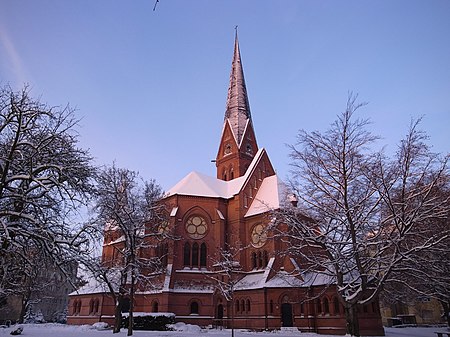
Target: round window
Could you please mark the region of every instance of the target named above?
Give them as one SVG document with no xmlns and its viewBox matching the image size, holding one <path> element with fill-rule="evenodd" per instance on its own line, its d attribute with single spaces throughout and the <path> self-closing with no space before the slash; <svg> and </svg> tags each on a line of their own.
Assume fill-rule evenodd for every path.
<svg viewBox="0 0 450 337">
<path fill-rule="evenodd" d="M 189 236 L 194 239 L 199 239 L 203 238 L 206 234 L 207 230 L 207 225 L 205 219 L 199 216 L 192 216 L 187 220 L 186 225 L 186 230 Z"/>
<path fill-rule="evenodd" d="M 257 248 L 262 247 L 265 243 L 267 239 L 267 236 L 265 228 L 262 224 L 259 224 L 254 226 L 251 233 L 251 237 L 252 245 Z"/>
</svg>

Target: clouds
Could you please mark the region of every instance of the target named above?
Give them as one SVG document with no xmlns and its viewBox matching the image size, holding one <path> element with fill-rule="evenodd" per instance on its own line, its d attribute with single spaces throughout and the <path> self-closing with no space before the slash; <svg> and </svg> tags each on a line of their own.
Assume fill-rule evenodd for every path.
<svg viewBox="0 0 450 337">
<path fill-rule="evenodd" d="M 20 57 L 19 53 L 16 48 L 6 29 L 0 25 L 0 53 L 2 56 L 0 59 L 0 69 L 10 73 L 8 74 L 2 74 L 2 77 L 6 77 L 14 82 L 8 82 L 13 88 L 18 89 L 25 83 L 29 81 L 26 70 Z"/>
</svg>

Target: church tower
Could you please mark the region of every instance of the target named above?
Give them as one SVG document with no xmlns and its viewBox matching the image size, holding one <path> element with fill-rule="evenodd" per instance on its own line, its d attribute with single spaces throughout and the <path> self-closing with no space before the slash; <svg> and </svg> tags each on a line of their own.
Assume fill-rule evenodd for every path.
<svg viewBox="0 0 450 337">
<path fill-rule="evenodd" d="M 216 159 L 217 174 L 217 178 L 226 181 L 234 179 L 244 175 L 258 149 L 252 122 L 250 108 L 239 47 L 238 36 L 236 31 L 233 57 L 226 106 L 223 130 Z"/>
</svg>

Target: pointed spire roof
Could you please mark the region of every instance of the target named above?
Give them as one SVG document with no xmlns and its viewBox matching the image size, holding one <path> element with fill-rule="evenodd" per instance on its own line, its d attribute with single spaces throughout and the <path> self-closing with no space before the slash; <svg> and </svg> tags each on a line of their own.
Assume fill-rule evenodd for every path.
<svg viewBox="0 0 450 337">
<path fill-rule="evenodd" d="M 237 32 L 237 28 L 236 30 L 234 52 L 232 63 L 232 67 L 230 76 L 230 80 L 226 105 L 225 121 L 228 119 L 238 145 L 240 145 L 247 124 L 251 119 L 250 107 L 248 99 L 240 53 Z"/>
</svg>

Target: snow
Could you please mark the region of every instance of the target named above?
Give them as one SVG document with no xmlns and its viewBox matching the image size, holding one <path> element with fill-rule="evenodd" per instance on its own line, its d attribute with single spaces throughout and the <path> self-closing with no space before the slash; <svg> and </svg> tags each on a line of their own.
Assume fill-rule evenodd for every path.
<svg viewBox="0 0 450 337">
<path fill-rule="evenodd" d="M 233 197 L 241 191 L 265 151 L 266 149 L 262 148 L 257 152 L 245 174 L 242 176 L 229 181 L 222 180 L 194 171 L 190 173 L 168 191 L 166 196 L 176 195 L 174 194 L 183 195 L 187 195 L 209 197 L 229 199 Z"/>
<path fill-rule="evenodd" d="M 57 336 L 64 337 L 101 337 L 114 336 L 119 337 L 128 335 L 126 329 L 122 329 L 121 332 L 113 335 L 111 330 L 106 330 L 98 329 L 99 327 L 95 325 L 81 325 L 81 326 L 47 323 L 45 324 L 28 324 L 20 325 L 24 328 L 22 336 L 39 337 Z M 134 335 L 140 337 L 173 337 L 196 336 L 200 335 L 215 337 L 227 337 L 231 336 L 231 330 L 223 329 L 224 330 L 212 329 L 201 329 L 197 326 L 190 325 L 182 323 L 177 323 L 172 326 L 177 331 L 134 331 Z M 407 327 L 403 328 L 385 328 L 386 337 L 436 337 L 435 331 L 444 331 L 446 328 L 430 327 L 426 328 L 422 327 Z M 302 333 L 286 331 L 260 332 L 253 332 L 246 330 L 235 330 L 235 337 L 265 337 L 269 336 L 284 337 L 300 336 L 303 337 L 331 337 L 331 335 L 321 335 L 313 333 Z M 13 326 L 9 328 L 0 328 L 0 335 L 5 337 L 10 336 L 10 332 L 18 326 Z"/>
<path fill-rule="evenodd" d="M 255 215 L 270 211 L 271 210 L 279 208 L 283 201 L 287 199 L 287 191 L 286 187 L 278 177 L 277 175 L 273 175 L 265 178 L 262 183 L 249 209 L 245 215 L 245 217 L 249 217 Z"/>
<path fill-rule="evenodd" d="M 111 241 L 108 243 L 103 246 L 112 245 L 117 243 L 124 242 L 126 240 L 124 235 L 121 236 L 115 240 Z"/>
<path fill-rule="evenodd" d="M 176 216 L 177 210 L 178 212 L 178 207 L 175 207 L 171 210 L 170 217 L 172 217 Z"/>
<path fill-rule="evenodd" d="M 175 319 L 175 315 L 174 313 L 162 312 L 156 312 L 158 313 L 152 312 L 133 312 L 133 317 L 149 317 L 147 316 L 156 317 L 161 316 L 170 317 L 174 317 Z M 129 317 L 129 313 L 123 313 L 121 314 L 125 317 Z"/>
<path fill-rule="evenodd" d="M 285 271 L 279 271 L 273 278 L 267 282 L 266 286 L 269 287 L 283 288 L 298 287 L 304 287 L 304 282 L 295 276 Z"/>
<path fill-rule="evenodd" d="M 167 192 L 166 196 L 177 195 L 187 195 L 207 197 L 230 199 L 236 195 L 245 187 L 255 168 L 265 152 L 265 148 L 261 148 L 257 152 L 245 174 L 243 176 L 227 181 L 222 180 L 193 171 L 186 176 Z M 288 200 L 287 186 L 279 179 L 277 175 L 274 175 L 264 178 L 254 200 L 251 204 L 249 209 L 245 215 L 247 217 L 255 215 L 279 208 L 282 203 Z M 217 210 L 220 219 L 224 219 L 223 215 Z M 175 207 L 171 213 L 172 217 L 176 212 Z"/>
</svg>

